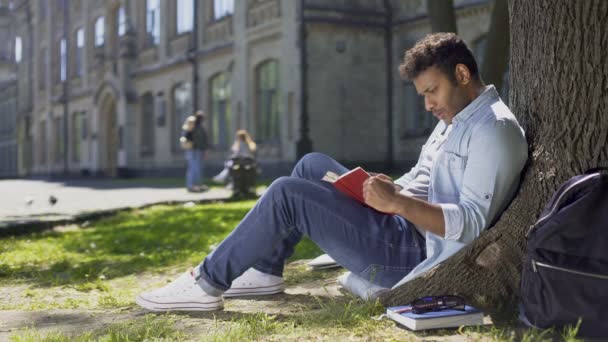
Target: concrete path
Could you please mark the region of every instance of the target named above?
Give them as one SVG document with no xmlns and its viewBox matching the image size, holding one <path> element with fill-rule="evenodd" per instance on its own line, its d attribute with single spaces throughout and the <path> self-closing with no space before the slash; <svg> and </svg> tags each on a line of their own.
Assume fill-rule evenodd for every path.
<svg viewBox="0 0 608 342">
<path fill-rule="evenodd" d="M 221 200 L 228 199 L 232 192 L 222 187 L 213 187 L 208 191 L 201 193 L 189 193 L 180 183 L 180 179 L 130 179 L 126 180 L 99 179 L 91 180 L 46 181 L 40 180 L 0 180 L 0 229 L 19 224 L 25 224 L 44 221 L 49 222 L 70 219 L 82 214 L 137 207 L 158 203 L 215 200 Z M 52 204 L 50 199 L 52 195 L 57 199 L 56 203 Z"/>
</svg>

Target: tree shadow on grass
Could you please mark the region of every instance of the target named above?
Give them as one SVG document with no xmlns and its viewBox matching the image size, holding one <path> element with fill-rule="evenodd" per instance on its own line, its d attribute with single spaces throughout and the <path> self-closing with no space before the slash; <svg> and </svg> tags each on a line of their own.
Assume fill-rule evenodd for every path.
<svg viewBox="0 0 608 342">
<path fill-rule="evenodd" d="M 36 286 L 43 287 L 66 285 L 76 285 L 96 280 L 102 277 L 108 280 L 119 277 L 188 263 L 195 264 L 203 260 L 213 247 L 221 242 L 243 218 L 252 206 L 254 202 L 206 205 L 192 208 L 162 206 L 155 208 L 125 212 L 91 223 L 88 228 L 65 232 L 50 232 L 5 240 L 7 244 L 0 251 L 18 253 L 20 248 L 26 249 L 36 245 L 39 250 L 32 249 L 32 253 L 46 253 L 44 246 L 50 246 L 49 257 L 39 256 L 28 259 L 27 254 L 15 258 L 21 260 L 10 265 L 0 265 L 0 279 L 21 279 Z M 319 249 L 308 240 L 298 246 L 295 257 L 307 257 L 319 254 Z"/>
<path fill-rule="evenodd" d="M 190 210 L 186 208 L 176 208 L 127 212 L 96 222 L 86 229 L 62 233 L 54 232 L 20 238 L 16 240 L 28 240 L 27 245 L 50 244 L 58 251 L 47 259 L 37 257 L 37 261 L 24 260 L 9 267 L 0 268 L 0 278 L 20 278 L 41 286 L 51 286 L 82 283 L 103 276 L 108 279 L 183 263 L 191 259 L 202 259 L 209 251 L 210 246 L 219 243 L 246 214 L 248 207 L 238 206 L 229 206 L 225 208 L 217 206 L 198 210 Z"/>
</svg>

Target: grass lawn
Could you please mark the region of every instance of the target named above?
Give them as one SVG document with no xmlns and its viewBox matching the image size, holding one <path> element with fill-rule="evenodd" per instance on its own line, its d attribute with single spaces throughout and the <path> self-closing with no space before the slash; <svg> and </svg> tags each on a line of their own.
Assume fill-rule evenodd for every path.
<svg viewBox="0 0 608 342">
<path fill-rule="evenodd" d="M 308 271 L 300 260 L 312 258 L 323 253 L 306 238 L 298 246 L 285 271 L 288 293 L 265 297 L 227 300 L 225 310 L 216 312 L 169 314 L 153 314 L 140 309 L 134 302 L 134 296 L 143 290 L 161 286 L 174 278 L 190 266 L 198 264 L 232 229 L 253 205 L 254 201 L 235 202 L 198 205 L 193 207 L 175 206 L 160 206 L 120 213 L 112 217 L 90 223 L 87 227 L 62 226 L 46 233 L 0 239 L 0 314 L 4 317 L 20 315 L 29 323 L 5 335 L 12 341 L 117 341 L 188 340 L 227 341 L 260 340 L 447 340 L 549 341 L 557 337 L 573 342 L 576 331 L 571 329 L 562 334 L 551 331 L 535 331 L 512 327 L 488 326 L 414 333 L 399 328 L 391 321 L 369 319 L 382 313 L 384 309 L 379 303 L 365 302 L 346 294 L 330 294 L 333 279 L 342 271 Z M 48 317 L 60 329 L 48 324 L 41 328 L 37 317 Z"/>
</svg>

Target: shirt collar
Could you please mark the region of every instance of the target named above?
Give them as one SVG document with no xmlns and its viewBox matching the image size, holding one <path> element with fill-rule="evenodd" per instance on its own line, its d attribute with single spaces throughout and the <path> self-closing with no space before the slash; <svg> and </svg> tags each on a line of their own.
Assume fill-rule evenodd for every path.
<svg viewBox="0 0 608 342">
<path fill-rule="evenodd" d="M 477 111 L 481 108 L 493 103 L 499 100 L 499 95 L 496 89 L 493 85 L 488 85 L 480 95 L 475 98 L 472 102 L 463 109 L 453 118 L 453 122 L 463 122 L 467 120 Z"/>
</svg>

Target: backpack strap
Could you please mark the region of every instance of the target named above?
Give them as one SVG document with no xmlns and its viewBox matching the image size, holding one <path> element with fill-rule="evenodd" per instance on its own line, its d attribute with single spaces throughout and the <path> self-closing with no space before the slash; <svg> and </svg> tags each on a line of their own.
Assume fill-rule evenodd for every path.
<svg viewBox="0 0 608 342">
<path fill-rule="evenodd" d="M 583 174 L 586 174 L 599 173 L 604 175 L 608 175 L 608 167 L 603 167 L 599 166 L 601 167 L 597 167 L 589 169 Z"/>
</svg>

